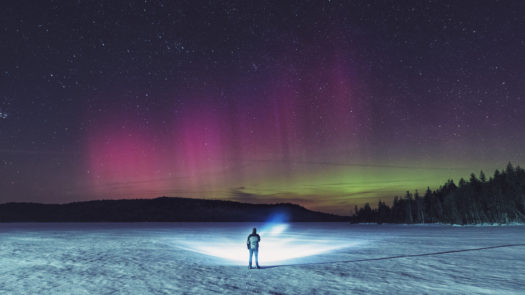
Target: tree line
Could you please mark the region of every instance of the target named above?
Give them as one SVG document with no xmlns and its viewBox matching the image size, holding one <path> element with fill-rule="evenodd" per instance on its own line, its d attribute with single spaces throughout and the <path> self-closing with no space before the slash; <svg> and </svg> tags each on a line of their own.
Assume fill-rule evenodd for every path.
<svg viewBox="0 0 525 295">
<path fill-rule="evenodd" d="M 395 197 L 391 207 L 381 200 L 375 209 L 367 203 L 361 208 L 355 206 L 354 213 L 350 220 L 355 223 L 405 223 L 409 224 L 420 223 L 478 224 L 483 223 L 500 223 L 525 222 L 525 170 L 518 166 L 514 168 L 509 162 L 506 169 L 502 171 L 496 170 L 488 180 L 482 170 L 477 177 L 473 172 L 468 182 L 462 177 L 457 185 L 452 180 L 448 180 L 444 185 L 433 191 L 428 188 L 422 197 L 417 190 L 413 194 L 408 190 L 403 198 Z"/>
</svg>

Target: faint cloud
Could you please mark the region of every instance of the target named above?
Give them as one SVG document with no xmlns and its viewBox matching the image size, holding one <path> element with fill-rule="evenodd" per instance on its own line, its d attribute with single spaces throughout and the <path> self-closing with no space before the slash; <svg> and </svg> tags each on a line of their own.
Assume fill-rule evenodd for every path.
<svg viewBox="0 0 525 295">
<path fill-rule="evenodd" d="M 399 169 L 422 170 L 455 170 L 462 169 L 466 170 L 470 168 L 464 167 L 442 167 L 420 166 L 399 165 L 379 164 L 358 163 L 340 162 L 334 162 L 312 161 L 289 160 L 283 159 L 278 160 L 268 159 L 253 159 L 249 160 L 243 160 L 249 162 L 256 162 L 281 163 L 285 161 L 291 164 L 313 165 L 322 166 L 337 166 L 350 167 L 373 168 L 380 168 Z"/>
<path fill-rule="evenodd" d="M 292 203 L 301 205 L 311 203 L 316 200 L 306 196 L 298 195 L 294 193 L 286 192 L 281 192 L 269 194 L 262 194 L 246 192 L 239 188 L 235 188 L 230 191 L 228 199 L 233 201 L 255 203 L 265 203 L 269 204 L 280 203 Z M 245 189 L 244 187 L 241 188 Z"/>
</svg>

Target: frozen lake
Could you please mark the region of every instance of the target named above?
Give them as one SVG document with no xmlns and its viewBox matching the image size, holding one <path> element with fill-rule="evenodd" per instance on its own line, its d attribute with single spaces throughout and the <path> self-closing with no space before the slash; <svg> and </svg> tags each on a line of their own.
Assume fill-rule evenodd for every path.
<svg viewBox="0 0 525 295">
<path fill-rule="evenodd" d="M 283 294 L 523 294 L 525 287 L 525 246 L 511 246 L 525 243 L 525 226 L 461 227 L 442 225 L 354 225 L 342 223 L 300 223 L 267 225 L 248 223 L 140 223 L 110 224 L 106 223 L 44 224 L 0 224 L 0 294 Z M 260 262 L 263 269 L 247 269 L 248 253 L 244 241 L 254 225 L 261 231 Z"/>
</svg>

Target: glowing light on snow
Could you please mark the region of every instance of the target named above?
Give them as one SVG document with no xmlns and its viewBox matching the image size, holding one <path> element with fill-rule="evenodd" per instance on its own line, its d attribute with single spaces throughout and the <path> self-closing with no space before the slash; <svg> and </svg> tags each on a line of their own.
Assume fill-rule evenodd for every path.
<svg viewBox="0 0 525 295">
<path fill-rule="evenodd" d="M 272 236 L 274 236 L 278 235 L 282 233 L 288 228 L 288 224 L 285 222 L 287 222 L 289 218 L 288 214 L 287 214 L 283 212 L 278 212 L 280 213 L 275 213 L 272 215 L 270 217 L 260 230 L 258 230 L 259 234 L 265 235 L 268 234 Z"/>
<path fill-rule="evenodd" d="M 278 262 L 310 256 L 326 253 L 332 251 L 357 245 L 357 242 L 353 242 L 346 240 L 317 237 L 290 234 L 290 235 L 285 234 L 289 224 L 273 224 L 260 232 L 261 238 L 259 253 L 259 263 L 265 264 Z M 190 251 L 220 258 L 228 260 L 232 262 L 246 264 L 248 261 L 248 252 L 246 248 L 244 234 L 237 239 L 223 238 L 211 241 L 191 241 L 187 240 L 176 241 L 179 247 Z"/>
<path fill-rule="evenodd" d="M 270 228 L 269 233 L 272 236 L 278 235 L 285 231 L 288 227 L 288 225 L 286 224 L 279 224 Z"/>
</svg>

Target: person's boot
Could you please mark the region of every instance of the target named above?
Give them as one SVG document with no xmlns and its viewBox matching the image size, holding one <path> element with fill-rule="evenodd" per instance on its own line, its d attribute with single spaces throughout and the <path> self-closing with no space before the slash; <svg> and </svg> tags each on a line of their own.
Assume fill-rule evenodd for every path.
<svg viewBox="0 0 525 295">
<path fill-rule="evenodd" d="M 250 266 L 248 266 L 249 269 L 253 269 L 252 268 L 251 264 Z"/>
<path fill-rule="evenodd" d="M 258 265 L 255 267 L 258 269 L 260 269 L 260 266 Z"/>
</svg>

